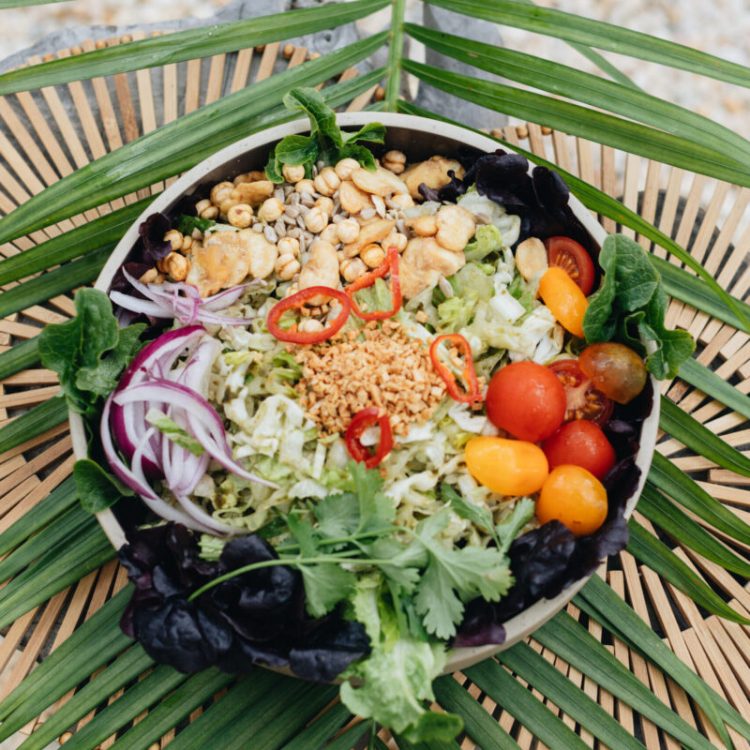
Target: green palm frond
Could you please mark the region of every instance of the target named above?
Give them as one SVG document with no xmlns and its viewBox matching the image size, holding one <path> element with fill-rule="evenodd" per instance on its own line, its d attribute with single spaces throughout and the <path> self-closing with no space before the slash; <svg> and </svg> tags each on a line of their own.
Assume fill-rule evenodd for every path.
<svg viewBox="0 0 750 750">
<path fill-rule="evenodd" d="M 519 52 L 405 24 L 405 0 L 359 0 L 343 3 L 160 36 L 35 65 L 0 75 L 0 95 L 144 69 L 244 49 L 350 23 L 391 4 L 391 30 L 372 36 L 258 82 L 131 141 L 44 189 L 0 220 L 0 243 L 12 241 L 179 174 L 222 146 L 292 117 L 280 104 L 290 86 L 324 84 L 389 45 L 386 67 L 323 87 L 322 94 L 332 106 L 343 106 L 381 82 L 385 84 L 384 108 L 435 117 L 400 98 L 405 73 L 494 110 L 736 184 L 750 187 L 750 142 L 719 124 L 639 90 L 599 49 L 750 87 L 750 69 L 661 39 L 535 5 L 528 0 L 426 0 L 435 5 L 478 18 L 563 39 L 591 61 L 611 80 Z M 260 750 L 348 750 L 353 747 L 385 748 L 370 722 L 358 721 L 335 699 L 336 687 L 311 685 L 259 669 L 240 679 L 211 669 L 190 677 L 159 665 L 119 631 L 118 623 L 133 589 L 127 587 L 96 611 L 0 703 L 0 742 L 58 703 L 20 747 L 41 750 L 67 729 L 78 726 L 66 748 L 92 750 L 103 743 L 118 750 L 144 750 L 178 727 L 170 746 L 189 749 L 216 746 Z M 531 644 L 521 644 L 465 672 L 482 697 L 477 701 L 460 675 L 440 678 L 435 685 L 437 705 L 463 717 L 466 737 L 485 750 L 518 748 L 516 733 L 501 726 L 482 701 L 504 710 L 549 748 L 589 746 L 570 728 L 574 722 L 609 747 L 633 750 L 642 746 L 616 718 L 548 661 L 550 655 L 647 719 L 687 749 L 709 750 L 714 736 L 731 748 L 729 729 L 750 740 L 750 723 L 674 654 L 658 634 L 603 581 L 595 576 L 574 599 L 585 618 L 580 622 L 564 611 L 537 632 Z M 750 527 L 743 516 L 714 498 L 676 463 L 656 453 L 631 534 L 629 552 L 703 609 L 731 621 L 747 623 L 742 606 L 725 599 L 669 545 L 673 543 L 739 577 L 749 576 Z M 0 628 L 27 614 L 116 555 L 94 519 L 79 507 L 70 477 L 0 534 Z M 56 227 L 45 240 L 0 261 L 0 317 L 18 313 L 89 282 L 152 195 L 61 232 Z M 585 206 L 664 249 L 685 266 L 651 256 L 668 292 L 678 300 L 745 333 L 750 333 L 750 305 L 728 293 L 684 247 L 614 198 L 535 154 L 498 141 L 559 172 Z M 588 630 L 602 626 L 655 668 L 674 679 L 698 706 L 710 732 L 702 732 L 660 700 Z M 663 397 L 661 427 L 671 437 L 716 466 L 750 477 L 750 459 Z M 68 418 L 63 398 L 51 398 L 0 426 L 0 452 L 14 455 L 47 439 L 45 434 Z M 682 366 L 680 379 L 742 416 L 750 419 L 750 398 L 694 359 Z M 404 58 L 405 37 L 535 91 L 449 72 Z M 39 364 L 37 339 L 30 338 L 0 353 L 0 380 Z M 0 2 L 0 8 L 39 4 L 37 0 Z M 400 736 L 394 740 L 402 750 L 413 747 Z"/>
</svg>

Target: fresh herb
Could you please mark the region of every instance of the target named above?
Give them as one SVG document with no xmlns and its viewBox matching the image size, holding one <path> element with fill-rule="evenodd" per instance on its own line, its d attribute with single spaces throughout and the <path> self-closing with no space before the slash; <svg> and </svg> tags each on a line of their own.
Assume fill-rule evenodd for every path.
<svg viewBox="0 0 750 750">
<path fill-rule="evenodd" d="M 276 145 L 265 168 L 267 178 L 275 183 L 283 182 L 282 169 L 284 164 L 305 166 L 306 177 L 311 177 L 313 166 L 319 161 L 329 164 L 334 164 L 344 158 L 354 158 L 365 168 L 373 171 L 377 167 L 373 154 L 362 142 L 382 144 L 385 139 L 385 127 L 379 123 L 368 123 L 354 133 L 343 132 L 336 123 L 336 113 L 328 106 L 320 93 L 314 88 L 293 88 L 284 98 L 284 105 L 291 110 L 300 110 L 306 113 L 310 120 L 310 135 L 288 135 Z"/>
<path fill-rule="evenodd" d="M 428 564 L 418 583 L 415 601 L 418 614 L 423 615 L 423 622 L 427 631 L 445 640 L 455 635 L 457 626 L 463 620 L 464 602 L 479 596 L 488 601 L 498 601 L 509 590 L 513 580 L 506 557 L 498 549 L 467 546 L 462 548 L 448 547 L 439 539 L 439 535 L 449 522 L 448 511 L 441 511 L 421 522 L 417 528 L 415 544 L 420 544 L 428 554 Z"/>
<path fill-rule="evenodd" d="M 617 338 L 646 356 L 647 369 L 658 379 L 670 379 L 676 376 L 681 364 L 690 357 L 696 345 L 692 337 L 687 331 L 665 329 L 664 323 L 668 299 L 659 274 L 650 262 L 643 248 L 633 240 L 623 235 L 610 235 L 605 241 L 599 256 L 599 263 L 604 272 L 601 288 L 591 297 L 584 321 L 584 333 L 588 343 L 608 341 Z M 653 342 L 655 350 L 648 354 L 643 342 Z"/>
<path fill-rule="evenodd" d="M 494 533 L 500 552 L 506 554 L 515 538 L 518 537 L 522 529 L 534 517 L 535 511 L 535 502 L 529 498 L 521 498 L 515 502 L 514 508 L 505 520 L 495 526 Z"/>
<path fill-rule="evenodd" d="M 161 411 L 152 407 L 145 415 L 146 421 L 162 433 L 171 441 L 177 445 L 184 448 L 194 455 L 201 456 L 205 452 L 203 447 L 200 442 L 193 437 L 183 428 Z"/>
<path fill-rule="evenodd" d="M 78 291 L 75 298 L 76 317 L 65 323 L 48 325 L 39 336 L 39 350 L 42 364 L 58 374 L 63 392 L 71 408 L 89 418 L 96 416 L 101 398 L 105 397 L 114 390 L 118 382 L 120 374 L 141 346 L 140 337 L 146 327 L 143 323 L 120 328 L 112 310 L 112 305 L 107 295 L 97 290 L 85 288 Z"/>
<path fill-rule="evenodd" d="M 78 497 L 84 510 L 93 514 L 98 513 L 112 506 L 123 496 L 134 496 L 133 492 L 95 462 L 89 459 L 81 459 L 76 462 L 73 468 L 73 476 Z"/>
<path fill-rule="evenodd" d="M 194 230 L 204 233 L 216 224 L 216 220 L 205 219 L 198 216 L 186 215 L 182 214 L 178 220 L 178 231 L 184 235 L 192 235 Z"/>
<path fill-rule="evenodd" d="M 440 488 L 440 495 L 442 500 L 458 515 L 494 537 L 499 547 L 500 543 L 495 533 L 493 517 L 489 509 L 484 506 L 475 505 L 459 495 L 453 487 L 447 484 L 442 484 Z"/>
<path fill-rule="evenodd" d="M 411 743 L 451 741 L 463 729 L 460 717 L 448 714 L 432 714 L 424 708 L 423 701 L 433 701 L 432 681 L 441 673 L 446 661 L 446 645 L 416 638 L 401 627 L 393 605 L 383 594 L 384 587 L 378 575 L 360 577 L 352 602 L 355 618 L 364 625 L 371 642 L 371 654 L 365 659 L 353 665 L 342 677 L 355 681 L 344 682 L 341 687 L 342 702 L 353 712 L 365 718 L 371 718 L 401 734 Z"/>
</svg>

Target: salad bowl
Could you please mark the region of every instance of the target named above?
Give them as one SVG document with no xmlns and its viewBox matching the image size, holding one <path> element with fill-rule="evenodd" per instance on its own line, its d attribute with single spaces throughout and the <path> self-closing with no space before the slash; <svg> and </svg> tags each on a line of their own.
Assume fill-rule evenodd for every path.
<svg viewBox="0 0 750 750">
<path fill-rule="evenodd" d="M 139 226 L 154 212 L 169 213 L 184 196 L 192 194 L 202 186 L 217 183 L 234 175 L 256 169 L 267 162 L 275 144 L 287 136 L 309 132 L 310 126 L 308 120 L 297 120 L 250 136 L 217 152 L 182 176 L 158 196 L 127 232 L 113 252 L 94 286 L 105 293 L 109 291 L 116 274 L 133 250 L 139 240 Z M 495 140 L 468 129 L 430 119 L 400 114 L 380 113 L 349 113 L 338 115 L 337 121 L 340 128 L 360 128 L 371 123 L 381 123 L 387 128 L 386 147 L 406 153 L 412 161 L 427 159 L 434 154 L 453 156 L 466 147 L 485 153 L 494 152 L 498 145 Z M 454 648 L 449 652 L 444 671 L 451 672 L 465 668 L 509 647 L 527 637 L 561 610 L 585 584 L 590 576 L 585 576 L 569 584 L 555 597 L 541 599 L 502 624 L 506 633 L 504 642 L 480 646 Z M 626 500 L 624 510 L 626 519 L 632 514 L 647 476 L 656 442 L 659 414 L 659 400 L 656 396 L 651 399 L 650 411 L 641 424 L 638 448 L 634 461 L 640 472 L 637 484 Z M 607 236 L 605 230 L 575 197 L 570 196 L 568 206 L 597 246 L 601 246 Z M 97 514 L 100 525 L 115 548 L 119 549 L 127 542 L 123 528 L 113 510 L 106 510 Z M 87 440 L 83 421 L 78 413 L 71 411 L 70 418 L 75 456 L 80 459 L 87 458 Z M 659 393 L 652 378 L 653 393 Z"/>
</svg>

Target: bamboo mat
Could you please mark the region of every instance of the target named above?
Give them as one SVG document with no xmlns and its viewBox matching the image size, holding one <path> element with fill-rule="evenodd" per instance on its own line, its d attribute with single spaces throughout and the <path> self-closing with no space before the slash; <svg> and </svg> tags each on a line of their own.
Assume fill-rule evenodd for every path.
<svg viewBox="0 0 750 750">
<path fill-rule="evenodd" d="M 236 53 L 0 98 L 0 211 L 4 214 L 71 171 L 161 125 L 288 66 L 296 66 L 312 55 L 306 49 L 278 43 Z M 750 233 L 742 222 L 750 192 L 635 156 L 617 154 L 611 149 L 532 125 L 509 126 L 494 133 L 546 157 L 621 200 L 691 251 L 734 295 L 744 299 L 750 284 L 750 270 L 745 262 Z M 624 552 L 599 573 L 665 640 L 675 653 L 742 713 L 750 717 L 750 638 L 748 629 L 701 613 L 689 599 Z M 0 643 L 0 696 L 11 690 L 31 669 L 126 583 L 125 572 L 112 561 L 13 623 Z M 70 475 L 73 460 L 67 425 L 63 425 L 0 456 L 0 531 L 5 530 Z M 750 389 L 750 337 L 684 304 L 672 302 L 667 322 L 687 328 L 698 340 L 698 359 L 747 394 Z M 679 442 L 662 437 L 657 448 L 741 518 L 750 523 L 750 480 L 720 469 L 685 449 Z M 679 685 L 590 620 L 588 630 L 661 699 L 718 745 L 718 739 Z M 664 391 L 684 409 L 733 446 L 742 447 L 750 441 L 747 420 L 678 380 L 664 385 Z M 644 742 L 649 749 L 679 747 L 675 741 L 531 639 L 531 646 Z M 0 424 L 59 392 L 54 373 L 41 369 L 29 369 L 0 382 Z M 74 312 L 71 296 L 65 294 L 0 321 L 0 350 L 36 335 L 43 324 L 64 321 Z M 688 550 L 676 548 L 677 555 L 725 595 L 737 611 L 750 617 L 750 589 L 724 570 Z M 163 188 L 162 183 L 0 247 L 2 256 L 11 256 L 57 234 Z M 454 678 L 525 748 L 544 746 L 459 672 Z M 350 110 L 358 110 L 383 93 L 373 88 L 351 103 Z M 130 39 L 122 38 L 61 52 L 59 58 Z M 569 717 L 562 718 L 592 748 L 597 742 Z M 733 733 L 737 749 L 750 750 L 747 740 Z M 605 229 L 615 230 L 612 220 L 604 220 Z M 580 613 L 571 605 L 568 610 L 576 619 Z M 647 518 L 638 520 L 653 532 Z M 636 237 L 649 250 L 649 240 Z M 357 75 L 352 69 L 341 77 Z M 462 747 L 475 747 L 468 739 Z"/>
</svg>

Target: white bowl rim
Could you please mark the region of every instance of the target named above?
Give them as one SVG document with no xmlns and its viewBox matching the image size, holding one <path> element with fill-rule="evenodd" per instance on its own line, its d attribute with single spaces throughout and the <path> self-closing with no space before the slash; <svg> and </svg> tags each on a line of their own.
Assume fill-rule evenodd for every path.
<svg viewBox="0 0 750 750">
<path fill-rule="evenodd" d="M 301 119 L 261 131 L 217 151 L 184 174 L 154 199 L 130 227 L 113 251 L 98 277 L 94 287 L 106 292 L 115 273 L 130 252 L 138 237 L 138 227 L 149 214 L 167 209 L 182 195 L 199 182 L 204 175 L 251 150 L 279 140 L 287 135 L 309 131 L 309 120 Z M 451 649 L 444 672 L 448 673 L 463 669 L 492 656 L 526 638 L 564 608 L 588 581 L 590 576 L 574 582 L 552 599 L 542 599 L 504 623 L 506 637 L 504 643 Z M 506 146 L 489 137 L 463 127 L 427 118 L 397 113 L 375 112 L 355 112 L 338 114 L 337 121 L 343 127 L 359 126 L 372 122 L 380 122 L 386 126 L 442 136 L 486 152 L 501 148 L 512 150 L 512 146 Z M 659 389 L 652 377 L 654 395 L 652 409 L 642 425 L 639 449 L 634 461 L 641 471 L 636 489 L 626 504 L 625 518 L 632 514 L 645 483 L 656 443 L 659 414 Z M 569 204 L 574 213 L 600 246 L 608 234 L 584 205 L 571 193 Z M 126 541 L 124 532 L 111 509 L 97 514 L 97 519 L 114 547 L 118 550 Z M 74 453 L 77 459 L 88 457 L 83 421 L 78 414 L 69 413 Z"/>
</svg>

